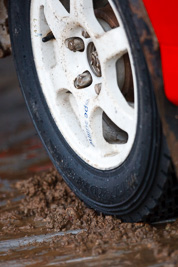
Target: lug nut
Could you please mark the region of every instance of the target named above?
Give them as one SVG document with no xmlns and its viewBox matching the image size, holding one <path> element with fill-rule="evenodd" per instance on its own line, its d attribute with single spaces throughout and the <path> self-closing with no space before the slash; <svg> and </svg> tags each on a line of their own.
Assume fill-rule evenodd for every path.
<svg viewBox="0 0 178 267">
<path fill-rule="evenodd" d="M 53 39 L 55 39 L 55 38 L 52 32 L 49 32 L 46 36 L 42 38 L 43 43 L 44 42 L 47 42 Z"/>
<path fill-rule="evenodd" d="M 100 83 L 98 84 L 96 84 L 94 88 L 97 95 L 99 95 L 101 90 L 102 84 Z"/>
<path fill-rule="evenodd" d="M 90 38 L 90 36 L 87 31 L 83 30 L 82 32 L 82 36 L 85 38 Z"/>
<path fill-rule="evenodd" d="M 65 40 L 65 44 L 68 49 L 74 52 L 79 51 L 81 52 L 84 51 L 85 45 L 84 47 L 84 43 L 82 39 L 77 37 L 71 37 L 73 38 L 69 38 Z"/>
<path fill-rule="evenodd" d="M 87 87 L 91 85 L 92 81 L 92 77 L 89 71 L 86 71 L 82 73 L 83 74 L 78 75 L 74 82 L 74 86 L 78 89 L 86 88 Z"/>
</svg>

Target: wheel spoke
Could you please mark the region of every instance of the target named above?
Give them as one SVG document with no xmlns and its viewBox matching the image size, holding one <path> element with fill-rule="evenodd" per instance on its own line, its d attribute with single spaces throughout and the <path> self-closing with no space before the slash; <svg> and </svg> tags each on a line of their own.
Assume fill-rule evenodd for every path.
<svg viewBox="0 0 178 267">
<path fill-rule="evenodd" d="M 39 0 L 38 2 L 39 6 L 44 6 L 45 5 L 45 1 L 47 0 Z"/>
<path fill-rule="evenodd" d="M 75 16 L 79 16 L 81 14 L 79 13 L 84 13 L 84 14 L 88 12 L 90 12 L 91 9 L 93 9 L 93 0 L 70 0 L 70 13 Z"/>
<path fill-rule="evenodd" d="M 77 99 L 79 110 L 79 115 L 78 117 L 80 121 L 81 127 L 83 130 L 91 146 L 95 147 L 97 144 L 97 136 L 101 136 L 102 124 L 102 113 L 100 109 L 97 108 L 92 99 L 87 99 L 83 98 L 83 101 Z M 81 106 L 81 101 L 84 104 L 82 105 Z"/>
<path fill-rule="evenodd" d="M 76 97 L 74 101 L 74 98 L 72 94 L 70 98 L 70 103 L 75 114 L 79 121 L 81 127 L 87 140 L 88 140 L 88 146 L 94 149 L 99 153 L 101 157 L 104 157 L 109 154 L 110 155 L 115 154 L 118 150 L 118 146 L 107 143 L 103 136 L 103 131 L 102 116 L 103 112 L 96 102 L 90 98 L 90 100 L 85 98 L 83 98 L 83 102 L 80 98 L 80 102 Z M 81 106 L 81 101 L 84 104 L 82 105 Z"/>
<path fill-rule="evenodd" d="M 60 93 L 58 92 L 64 89 L 71 91 L 72 89 L 66 76 L 65 75 L 60 75 L 65 72 L 64 71 L 61 65 L 59 64 L 58 63 L 55 67 L 49 70 L 48 70 L 46 74 L 50 76 L 51 77 L 49 77 L 52 83 L 52 87 L 53 89 L 56 93 Z M 62 78 L 60 77 L 62 76 Z"/>
<path fill-rule="evenodd" d="M 113 58 L 117 59 L 127 52 L 128 46 L 128 42 L 124 31 L 122 27 L 117 27 L 117 28 L 109 30 L 99 37 L 95 38 L 95 45 L 99 55 L 101 65 L 103 65 L 111 59 Z"/>
<path fill-rule="evenodd" d="M 129 105 L 122 94 L 118 87 L 117 82 L 116 74 L 111 71 L 107 71 L 107 75 L 109 75 L 110 79 L 107 78 L 103 80 L 101 92 L 98 99 L 99 99 L 99 105 L 107 115 L 115 124 L 115 125 L 129 134 L 130 134 L 134 126 L 133 127 L 134 121 L 134 108 Z"/>
<path fill-rule="evenodd" d="M 81 96 L 79 101 L 79 97 L 76 97 L 77 108 L 77 110 L 75 106 L 75 113 L 80 123 L 80 125 L 88 141 L 88 145 L 89 144 L 93 147 L 95 147 L 100 139 L 99 136 L 102 137 L 102 110 L 97 107 L 94 103 L 92 99 L 88 99 L 84 97 L 83 96 L 81 101 Z"/>
<path fill-rule="evenodd" d="M 65 8 L 59 0 L 47 0 L 45 1 L 44 10 L 45 16 L 48 24 L 52 32 L 57 40 L 59 40 L 61 39 L 61 35 L 66 27 L 67 23 L 69 19 L 69 14 Z"/>
<path fill-rule="evenodd" d="M 83 28 L 88 32 L 91 37 L 97 36 L 98 34 L 100 35 L 104 33 L 104 31 L 100 24 L 96 18 L 94 13 L 93 2 L 92 0 L 70 0 L 70 8 L 71 12 L 70 12 L 72 17 L 80 23 Z"/>
</svg>

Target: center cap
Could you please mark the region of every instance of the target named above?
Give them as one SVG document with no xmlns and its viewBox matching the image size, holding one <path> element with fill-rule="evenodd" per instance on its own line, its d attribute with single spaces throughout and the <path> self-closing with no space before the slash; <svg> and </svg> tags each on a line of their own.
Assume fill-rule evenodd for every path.
<svg viewBox="0 0 178 267">
<path fill-rule="evenodd" d="M 101 68 L 99 59 L 97 51 L 93 43 L 89 43 L 87 50 L 87 54 L 89 63 L 90 66 L 92 71 L 93 71 L 96 76 L 101 77 Z"/>
</svg>

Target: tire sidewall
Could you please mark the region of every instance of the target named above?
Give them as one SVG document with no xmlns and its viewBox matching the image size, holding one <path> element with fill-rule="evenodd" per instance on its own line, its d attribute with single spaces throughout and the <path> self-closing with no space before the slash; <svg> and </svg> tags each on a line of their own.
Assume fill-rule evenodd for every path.
<svg viewBox="0 0 178 267">
<path fill-rule="evenodd" d="M 43 94 L 40 85 L 33 58 L 30 34 L 30 0 L 22 1 L 24 0 L 14 1 L 11 0 L 9 4 L 11 41 L 18 75 L 23 94 L 35 126 L 48 153 L 56 168 L 61 174 L 71 189 L 85 202 L 90 206 L 105 213 L 125 214 L 130 212 L 137 208 L 149 192 L 154 180 L 156 167 L 158 160 L 158 152 L 160 148 L 159 138 L 160 132 L 159 123 L 154 98 L 153 89 L 150 80 L 149 74 L 136 31 L 133 26 L 132 15 L 127 0 L 123 1 L 113 1 L 122 19 L 131 47 L 135 67 L 138 90 L 138 117 L 136 137 L 131 151 L 128 157 L 121 166 L 112 170 L 104 171 L 96 169 L 90 166 L 81 159 L 76 154 L 66 142 L 56 125 L 51 115 Z"/>
</svg>

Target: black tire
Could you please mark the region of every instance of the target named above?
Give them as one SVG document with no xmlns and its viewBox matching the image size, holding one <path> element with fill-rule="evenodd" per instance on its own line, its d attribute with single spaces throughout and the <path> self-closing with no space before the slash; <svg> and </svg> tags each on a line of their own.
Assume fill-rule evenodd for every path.
<svg viewBox="0 0 178 267">
<path fill-rule="evenodd" d="M 131 44 L 135 67 L 138 85 L 138 122 L 136 138 L 129 156 L 121 166 L 112 170 L 102 171 L 94 168 L 87 164 L 80 158 L 75 153 L 63 138 L 52 117 L 42 92 L 35 67 L 33 57 L 30 33 L 30 0 L 9 0 L 10 32 L 14 58 L 19 79 L 23 94 L 34 124 L 43 143 L 52 161 L 57 169 L 61 174 L 66 182 L 79 198 L 85 202 L 88 206 L 93 208 L 97 211 L 106 214 L 116 215 L 124 221 L 130 222 L 143 221 L 153 221 L 161 219 L 165 219 L 176 214 L 176 207 L 175 198 L 172 198 L 171 211 L 167 209 L 167 196 L 170 200 L 170 190 L 172 190 L 168 185 L 172 178 L 171 160 L 169 154 L 163 135 L 152 86 L 146 63 L 136 31 L 133 26 L 132 13 L 128 5 L 127 0 L 121 1 L 115 0 L 114 2 L 119 13 L 123 20 L 128 37 Z"/>
</svg>

